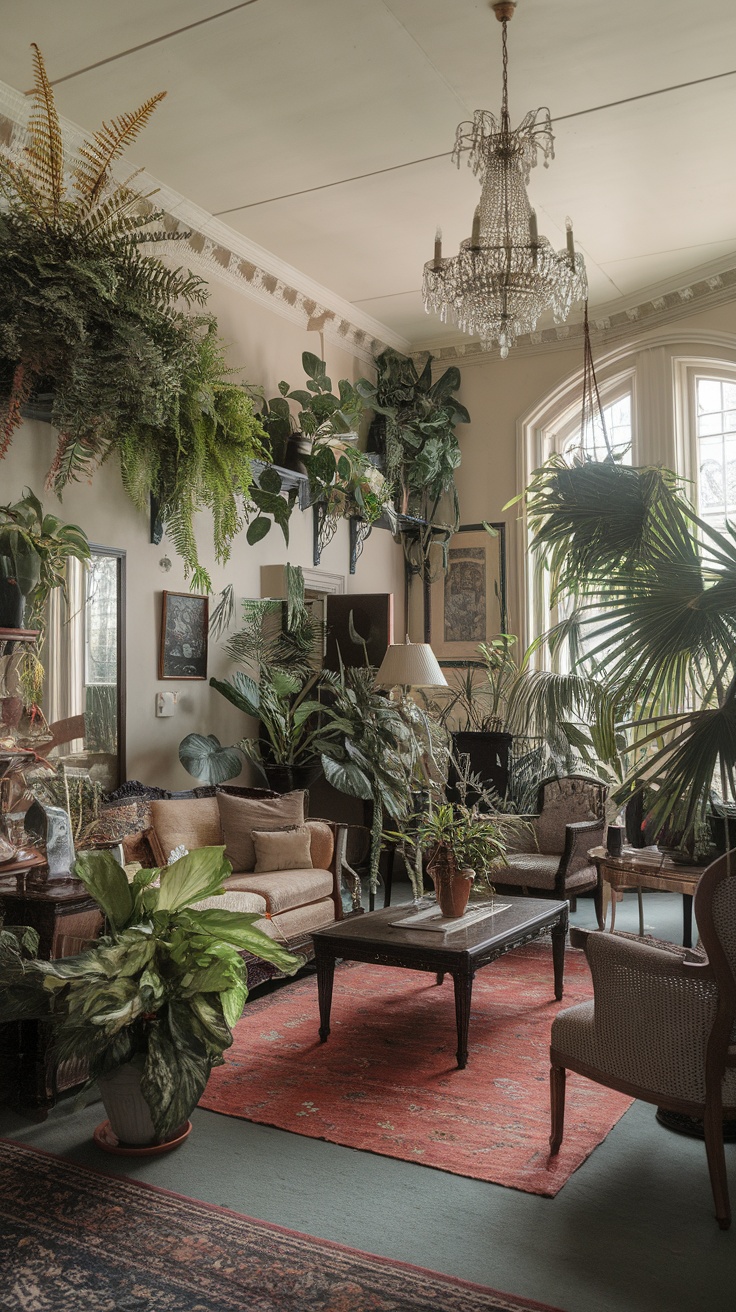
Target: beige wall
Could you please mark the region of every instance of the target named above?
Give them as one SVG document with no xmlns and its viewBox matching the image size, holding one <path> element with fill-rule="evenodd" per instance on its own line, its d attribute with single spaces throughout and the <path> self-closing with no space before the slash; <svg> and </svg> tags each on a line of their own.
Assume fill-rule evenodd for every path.
<svg viewBox="0 0 736 1312">
<path fill-rule="evenodd" d="M 42 486 L 54 449 L 54 434 L 47 424 L 25 422 L 15 436 L 9 455 L 0 464 L 0 502 L 13 501 L 29 486 L 66 519 L 80 524 L 94 543 L 125 549 L 127 556 L 127 776 L 166 787 L 186 788 L 192 781 L 178 762 L 177 745 L 187 732 L 213 733 L 228 745 L 245 734 L 248 722 L 205 683 L 158 681 L 158 651 L 162 590 L 188 591 L 181 563 L 166 539 L 158 546 L 150 544 L 148 518 L 137 511 L 124 494 L 114 459 L 97 472 L 91 484 L 73 485 L 65 492 L 61 506 Z M 213 284 L 210 307 L 218 318 L 222 335 L 230 344 L 231 365 L 244 366 L 244 378 L 264 385 L 272 396 L 281 377 L 295 386 L 305 385 L 300 356 L 305 349 L 320 354 L 320 336 L 304 330 L 222 284 Z M 294 511 L 288 550 L 277 528 L 253 548 L 239 537 L 227 566 L 216 565 L 205 515 L 198 518 L 197 531 L 202 561 L 210 571 L 216 591 L 231 581 L 239 598 L 260 596 L 260 565 L 282 562 L 312 566 L 312 513 Z M 348 527 L 342 523 L 320 562 L 324 571 L 345 576 L 347 592 L 394 592 L 397 616 L 403 604 L 403 556 L 388 532 L 375 529 L 368 540 L 354 576 L 349 575 Z M 326 342 L 326 361 L 334 385 L 342 376 L 352 380 L 368 372 L 366 363 Z M 163 687 L 181 692 L 176 713 L 172 718 L 155 718 L 155 693 Z M 231 667 L 216 643 L 210 651 L 209 673 L 223 676 Z M 173 565 L 167 574 L 158 563 L 167 554 Z"/>
</svg>

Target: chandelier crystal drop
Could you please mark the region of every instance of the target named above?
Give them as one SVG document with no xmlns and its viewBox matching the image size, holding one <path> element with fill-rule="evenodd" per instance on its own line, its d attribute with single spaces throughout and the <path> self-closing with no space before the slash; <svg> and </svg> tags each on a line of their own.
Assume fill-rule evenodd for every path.
<svg viewBox="0 0 736 1312">
<path fill-rule="evenodd" d="M 518 335 L 534 331 L 540 314 L 551 308 L 556 323 L 564 322 L 573 304 L 587 296 L 587 280 L 583 256 L 575 250 L 571 222 L 567 221 L 567 248 L 556 253 L 548 239 L 538 233 L 537 218 L 526 193 L 530 174 L 541 152 L 545 168 L 554 156 L 554 140 L 549 109 L 528 112 L 517 128 L 511 131 L 508 107 L 507 24 L 515 9 L 515 0 L 497 0 L 492 6 L 502 26 L 503 87 L 500 119 L 489 111 L 477 110 L 472 121 L 459 124 L 451 160 L 459 167 L 463 153 L 474 173 L 482 178 L 481 200 L 474 214 L 471 236 L 462 241 L 457 256 L 442 257 L 440 231 L 436 234 L 434 258 L 424 265 L 423 291 L 425 311 L 439 314 L 442 322 L 454 322 L 461 331 L 480 337 L 484 348 L 498 341 L 501 357 L 505 358 Z"/>
</svg>

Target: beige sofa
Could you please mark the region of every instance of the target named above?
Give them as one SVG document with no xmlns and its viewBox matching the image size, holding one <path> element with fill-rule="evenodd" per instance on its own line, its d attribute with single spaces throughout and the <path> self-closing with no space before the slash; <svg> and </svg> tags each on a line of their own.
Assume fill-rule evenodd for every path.
<svg viewBox="0 0 736 1312">
<path fill-rule="evenodd" d="M 311 955 L 311 933 L 343 917 L 340 876 L 345 827 L 324 820 L 304 818 L 305 794 L 301 791 L 279 796 L 239 796 L 220 790 L 215 796 L 150 801 L 150 826 L 145 833 L 155 864 L 165 865 L 174 849 L 225 845 L 225 855 L 232 865 L 233 874 L 225 880 L 226 894 L 201 904 L 260 914 L 258 927 L 293 950 Z M 267 870 L 259 863 L 256 846 L 278 847 L 280 834 L 286 838 L 285 849 L 291 846 L 289 835 L 301 836 L 304 828 L 308 835 L 308 860 L 299 865 Z M 269 844 L 261 840 L 263 833 L 272 838 Z"/>
</svg>

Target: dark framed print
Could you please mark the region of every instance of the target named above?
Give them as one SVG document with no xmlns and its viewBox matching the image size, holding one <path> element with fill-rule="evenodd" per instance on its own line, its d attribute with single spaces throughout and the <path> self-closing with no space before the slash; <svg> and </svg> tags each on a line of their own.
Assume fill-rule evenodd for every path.
<svg viewBox="0 0 736 1312">
<path fill-rule="evenodd" d="M 159 679 L 203 680 L 207 678 L 208 632 L 208 596 L 163 591 L 163 597 L 159 670 Z"/>
<path fill-rule="evenodd" d="M 430 639 L 432 648 L 440 663 L 454 662 L 464 665 L 477 659 L 477 646 L 506 631 L 507 621 L 505 541 L 505 523 L 489 524 L 490 533 L 483 523 L 462 526 L 449 542 L 447 571 L 430 586 Z"/>
</svg>

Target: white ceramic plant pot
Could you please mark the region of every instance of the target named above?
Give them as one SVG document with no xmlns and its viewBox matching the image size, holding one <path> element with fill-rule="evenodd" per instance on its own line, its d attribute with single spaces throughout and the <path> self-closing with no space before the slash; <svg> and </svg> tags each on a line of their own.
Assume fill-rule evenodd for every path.
<svg viewBox="0 0 736 1312">
<path fill-rule="evenodd" d="M 157 1139 L 149 1108 L 141 1091 L 142 1067 L 131 1062 L 104 1076 L 100 1076 L 97 1081 L 105 1109 L 113 1132 L 122 1143 L 140 1146 L 154 1143 Z"/>
</svg>

